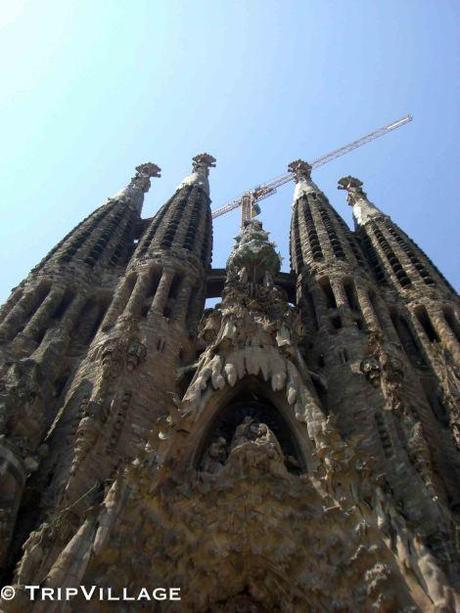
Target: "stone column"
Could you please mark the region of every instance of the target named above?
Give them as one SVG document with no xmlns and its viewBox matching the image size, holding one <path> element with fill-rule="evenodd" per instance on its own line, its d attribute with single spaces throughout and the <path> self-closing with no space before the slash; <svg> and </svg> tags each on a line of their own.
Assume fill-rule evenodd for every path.
<svg viewBox="0 0 460 613">
<path fill-rule="evenodd" d="M 460 345 L 455 335 L 446 321 L 442 312 L 441 308 L 429 308 L 428 306 L 427 311 L 433 326 L 437 333 L 442 343 L 451 353 L 453 358 L 458 362 L 460 362 Z"/>
<path fill-rule="evenodd" d="M 57 289 L 52 289 L 30 320 L 23 331 L 24 335 L 36 340 L 40 334 L 41 330 L 48 324 L 54 311 L 61 301 L 64 295 L 64 288 L 55 288 Z"/>
<path fill-rule="evenodd" d="M 73 327 L 77 322 L 81 312 L 88 297 L 81 295 L 76 295 L 72 301 L 60 322 L 59 326 L 62 331 L 68 334 L 71 332 Z"/>
<path fill-rule="evenodd" d="M 351 313 L 351 305 L 349 305 L 347 296 L 344 289 L 342 280 L 337 278 L 331 278 L 330 280 L 331 286 L 335 299 L 337 306 L 337 310 L 339 314 L 342 318 L 342 322 L 343 326 L 349 326 L 354 324 L 354 319 Z"/>
<path fill-rule="evenodd" d="M 123 279 L 120 285 L 118 286 L 111 304 L 104 318 L 102 326 L 102 330 L 106 330 L 115 324 L 115 322 L 118 317 L 123 311 L 131 295 L 135 283 L 131 275 L 129 275 Z"/>
<path fill-rule="evenodd" d="M 38 297 L 41 292 L 41 286 L 38 285 L 28 291 L 26 291 L 22 297 L 12 309 L 3 322 L 0 327 L 0 338 L 13 338 L 19 331 L 32 310 L 40 299 Z M 43 298 L 48 294 L 44 292 Z"/>
<path fill-rule="evenodd" d="M 328 307 L 327 306 L 326 299 L 322 290 L 316 283 L 311 289 L 311 294 L 318 322 L 318 327 L 320 328 L 324 326 L 329 327 Z"/>
<path fill-rule="evenodd" d="M 175 273 L 172 269 L 164 269 L 154 297 L 152 305 L 149 311 L 149 316 L 152 312 L 163 314 L 164 309 L 167 303 L 168 298 L 170 289 Z"/>
<path fill-rule="evenodd" d="M 124 314 L 138 316 L 141 312 L 142 306 L 147 294 L 148 290 L 149 280 L 149 276 L 148 272 L 142 271 L 138 276 L 135 286 L 127 304 L 125 310 Z"/>
<path fill-rule="evenodd" d="M 21 500 L 26 480 L 26 475 L 23 461 L 16 455 L 10 447 L 0 441 L 0 460 L 2 485 L 0 493 L 0 565 L 3 566 L 8 552 L 8 548 L 12 535 L 16 520 L 17 513 Z"/>
<path fill-rule="evenodd" d="M 173 312 L 173 319 L 177 320 L 178 322 L 183 323 L 185 320 L 187 313 L 187 308 L 189 304 L 191 294 L 193 285 L 193 281 L 190 277 L 185 277 L 182 281 L 181 285 Z"/>
<path fill-rule="evenodd" d="M 368 328 L 372 330 L 381 330 L 382 326 L 377 313 L 376 313 L 373 305 L 365 288 L 356 285 L 356 292 L 359 305 L 365 321 Z"/>
<path fill-rule="evenodd" d="M 23 289 L 18 287 L 11 295 L 2 307 L 0 307 L 0 321 L 3 321 L 8 315 L 21 298 L 23 294 Z"/>
</svg>

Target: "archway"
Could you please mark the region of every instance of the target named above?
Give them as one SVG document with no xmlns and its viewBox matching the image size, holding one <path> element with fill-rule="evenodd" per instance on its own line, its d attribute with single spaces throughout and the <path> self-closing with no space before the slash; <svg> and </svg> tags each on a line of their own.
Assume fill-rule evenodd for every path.
<svg viewBox="0 0 460 613">
<path fill-rule="evenodd" d="M 221 441 L 222 448 L 226 450 L 223 454 L 224 458 L 230 449 L 238 428 L 244 423 L 253 424 L 254 429 L 258 426 L 267 426 L 270 432 L 275 436 L 283 454 L 286 467 L 288 471 L 294 474 L 300 474 L 306 470 L 306 464 L 296 434 L 281 410 L 263 392 L 257 384 L 247 382 L 242 388 L 217 410 L 205 432 L 196 457 L 195 465 L 198 470 L 204 470 L 204 459 L 211 445 L 217 441 Z"/>
</svg>

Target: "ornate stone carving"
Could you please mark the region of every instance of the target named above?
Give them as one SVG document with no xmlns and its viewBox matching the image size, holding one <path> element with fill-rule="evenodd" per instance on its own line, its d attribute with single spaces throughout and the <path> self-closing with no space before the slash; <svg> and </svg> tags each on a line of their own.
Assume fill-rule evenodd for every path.
<svg viewBox="0 0 460 613">
<path fill-rule="evenodd" d="M 380 382 L 381 373 L 381 369 L 379 361 L 376 357 L 372 356 L 366 356 L 361 362 L 360 367 L 361 371 L 372 385 L 378 386 Z"/>
<path fill-rule="evenodd" d="M 350 206 L 353 206 L 357 200 L 366 199 L 367 195 L 362 188 L 363 184 L 360 180 L 354 177 L 350 176 L 342 177 L 338 182 L 338 189 L 345 190 L 347 191 L 347 200 Z"/>
<path fill-rule="evenodd" d="M 126 357 L 126 362 L 128 371 L 132 371 L 138 367 L 141 362 L 145 360 L 146 355 L 147 351 L 146 346 L 136 337 L 132 337 L 128 339 Z"/>
<path fill-rule="evenodd" d="M 369 336 L 368 355 L 361 361 L 361 371 L 374 386 L 381 385 L 384 394 L 388 401 L 387 409 L 400 409 L 402 404 L 401 396 L 402 384 L 404 377 L 403 364 L 400 358 L 392 351 L 391 344 L 384 348 L 382 333 L 372 331 Z"/>
<path fill-rule="evenodd" d="M 289 172 L 293 173 L 295 177 L 296 183 L 303 179 L 310 180 L 312 167 L 309 163 L 299 159 L 289 163 L 288 168 Z"/>
<path fill-rule="evenodd" d="M 136 335 L 129 335 L 125 337 L 109 339 L 103 346 L 100 351 L 100 360 L 102 364 L 104 377 L 110 379 L 115 379 L 121 375 L 124 367 L 130 372 L 137 368 L 141 362 L 145 361 L 147 351 L 145 346 Z"/>
<path fill-rule="evenodd" d="M 197 171 L 202 168 L 214 168 L 216 165 L 216 159 L 212 155 L 205 153 L 201 154 L 197 154 L 193 159 L 193 171 Z"/>
<path fill-rule="evenodd" d="M 144 193 L 148 191 L 151 185 L 150 179 L 154 177 L 156 178 L 161 176 L 161 170 L 156 164 L 150 163 L 145 163 L 136 167 L 136 174 L 131 180 L 130 185 L 135 188 L 140 190 Z"/>
</svg>

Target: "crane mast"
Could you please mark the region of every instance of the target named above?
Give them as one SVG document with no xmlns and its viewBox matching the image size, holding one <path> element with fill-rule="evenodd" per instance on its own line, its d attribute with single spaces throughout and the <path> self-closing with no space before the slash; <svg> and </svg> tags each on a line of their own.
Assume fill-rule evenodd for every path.
<svg viewBox="0 0 460 613">
<path fill-rule="evenodd" d="M 212 218 L 216 218 L 225 214 L 230 211 L 240 207 L 242 208 L 242 221 L 250 219 L 255 214 L 255 209 L 257 202 L 274 194 L 279 187 L 293 180 L 293 173 L 287 173 L 257 186 L 212 212 Z M 311 163 L 312 168 L 317 168 L 362 146 L 390 132 L 399 128 L 412 121 L 412 115 L 408 114 L 348 144 L 332 151 L 318 158 Z"/>
</svg>

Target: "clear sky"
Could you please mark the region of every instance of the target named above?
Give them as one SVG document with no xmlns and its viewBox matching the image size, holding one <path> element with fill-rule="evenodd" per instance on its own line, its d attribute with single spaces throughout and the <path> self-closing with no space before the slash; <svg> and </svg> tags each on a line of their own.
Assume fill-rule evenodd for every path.
<svg viewBox="0 0 460 613">
<path fill-rule="evenodd" d="M 164 178 L 154 181 L 145 203 L 144 216 L 151 216 L 190 170 L 192 156 L 205 150 L 217 157 L 217 168 L 211 171 L 211 196 L 215 208 L 256 184 L 285 172 L 287 164 L 298 157 L 311 160 L 407 113 L 413 113 L 415 122 L 317 170 L 313 177 L 348 224 L 352 218 L 343 193 L 336 190 L 337 179 L 349 173 L 363 180 L 370 198 L 408 232 L 456 286 L 460 286 L 459 254 L 460 16 L 459 0 L 340 0 L 0 0 L 0 106 L 1 150 L 0 300 L 4 300 L 9 292 L 66 232 L 128 181 L 136 164 L 150 160 L 161 166 Z M 263 203 L 262 220 L 283 254 L 285 271 L 288 267 L 288 234 L 293 185 L 288 185 Z M 215 220 L 213 265 L 223 267 L 239 225 L 238 211 Z"/>
</svg>

